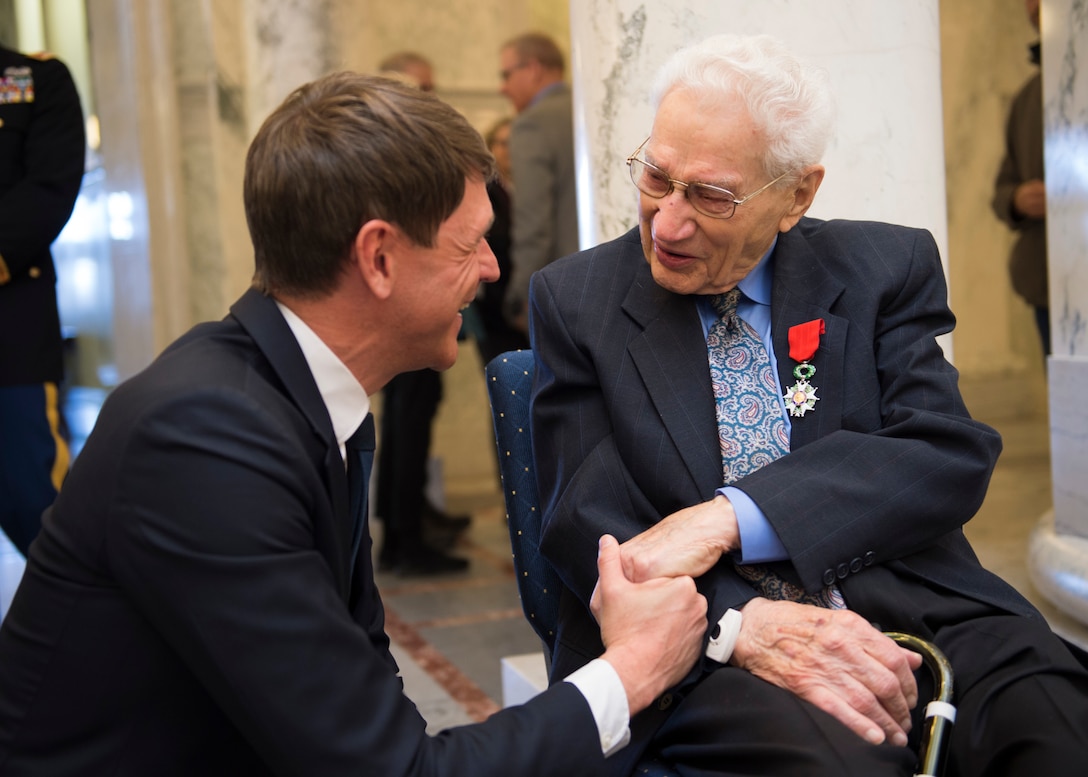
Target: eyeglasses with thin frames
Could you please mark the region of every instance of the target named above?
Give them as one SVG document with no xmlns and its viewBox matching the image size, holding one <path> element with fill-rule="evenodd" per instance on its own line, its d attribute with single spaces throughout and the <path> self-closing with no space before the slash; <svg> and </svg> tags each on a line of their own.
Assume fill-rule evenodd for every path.
<svg viewBox="0 0 1088 777">
<path fill-rule="evenodd" d="M 638 157 L 649 139 L 648 137 L 626 160 L 632 181 L 639 191 L 655 199 L 661 199 L 668 195 L 677 187 L 683 187 L 688 200 L 696 211 L 711 218 L 728 219 L 733 216 L 738 205 L 743 205 L 787 176 L 789 170 L 755 191 L 739 199 L 729 190 L 709 184 L 698 182 L 687 182 L 672 178 L 662 169 Z"/>
</svg>

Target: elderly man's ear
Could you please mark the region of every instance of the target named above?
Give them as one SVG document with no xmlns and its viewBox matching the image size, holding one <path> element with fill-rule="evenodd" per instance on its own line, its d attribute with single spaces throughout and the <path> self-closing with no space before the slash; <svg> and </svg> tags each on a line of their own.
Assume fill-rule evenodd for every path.
<svg viewBox="0 0 1088 777">
<path fill-rule="evenodd" d="M 806 168 L 802 173 L 802 177 L 796 186 L 793 193 L 793 201 L 780 222 L 780 232 L 787 232 L 802 218 L 811 205 L 822 181 L 825 173 L 825 168 L 821 165 L 813 165 Z"/>
</svg>

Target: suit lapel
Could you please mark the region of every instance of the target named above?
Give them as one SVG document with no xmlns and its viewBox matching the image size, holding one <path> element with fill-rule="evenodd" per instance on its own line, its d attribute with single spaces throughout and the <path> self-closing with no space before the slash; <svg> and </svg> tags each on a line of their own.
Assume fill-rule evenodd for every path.
<svg viewBox="0 0 1088 777">
<path fill-rule="evenodd" d="M 693 298 L 671 293 L 658 286 L 647 267 L 637 274 L 622 307 L 644 330 L 632 339 L 628 350 L 665 428 L 702 496 L 706 498 L 721 484 L 722 473 L 713 397 L 705 343 Z"/>
<path fill-rule="evenodd" d="M 334 514 L 333 526 L 329 527 L 318 521 L 314 522 L 315 542 L 331 566 L 341 596 L 347 601 L 350 570 L 349 564 L 352 524 L 346 473 L 328 412 L 297 341 L 272 298 L 251 288 L 231 308 L 231 313 L 254 341 L 285 388 L 285 394 L 306 418 L 323 451 L 322 473 Z"/>
<path fill-rule="evenodd" d="M 845 350 L 848 320 L 830 313 L 830 308 L 844 291 L 843 283 L 826 271 L 799 228 L 795 228 L 789 232 L 780 234 L 775 251 L 772 296 L 772 335 L 780 380 L 784 389 L 797 383 L 792 371 L 798 363 L 789 354 L 788 332 L 790 327 L 820 318 L 824 319 L 826 331 L 821 337 L 818 351 L 810 362 L 817 370 L 810 382 L 816 387 L 819 400 L 813 410 L 800 417 L 791 417 L 791 449 L 796 449 L 841 428 L 842 410 L 842 392 L 845 379 Z"/>
</svg>

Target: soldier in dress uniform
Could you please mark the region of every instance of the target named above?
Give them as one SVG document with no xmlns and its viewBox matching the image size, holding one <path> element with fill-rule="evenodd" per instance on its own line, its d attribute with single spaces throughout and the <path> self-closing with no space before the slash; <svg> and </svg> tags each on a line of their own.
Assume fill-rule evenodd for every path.
<svg viewBox="0 0 1088 777">
<path fill-rule="evenodd" d="M 0 527 L 24 555 L 40 526 L 41 513 L 53 500 L 68 469 L 68 445 L 58 402 L 58 385 L 63 377 L 62 342 L 55 287 L 56 273 L 49 248 L 69 219 L 79 191 L 84 170 L 85 142 L 82 108 L 76 88 L 66 65 L 49 55 L 27 56 L 0 46 Z"/>
</svg>

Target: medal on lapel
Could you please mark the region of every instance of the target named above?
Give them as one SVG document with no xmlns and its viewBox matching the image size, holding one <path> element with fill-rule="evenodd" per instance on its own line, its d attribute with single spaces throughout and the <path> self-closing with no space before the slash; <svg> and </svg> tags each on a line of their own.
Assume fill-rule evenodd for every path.
<svg viewBox="0 0 1088 777">
<path fill-rule="evenodd" d="M 793 370 L 793 376 L 798 380 L 793 386 L 789 387 L 783 397 L 787 411 L 793 417 L 803 417 L 807 412 L 815 409 L 815 403 L 820 399 L 816 394 L 817 388 L 809 382 L 817 370 L 809 362 L 818 350 L 820 336 L 826 331 L 823 319 L 816 319 L 789 328 L 788 332 L 789 352 L 790 358 L 799 363 Z"/>
</svg>

